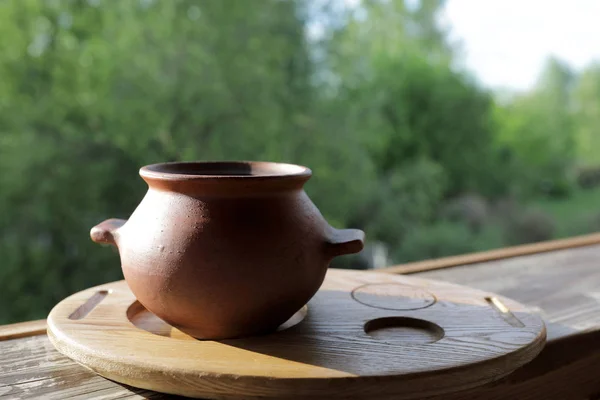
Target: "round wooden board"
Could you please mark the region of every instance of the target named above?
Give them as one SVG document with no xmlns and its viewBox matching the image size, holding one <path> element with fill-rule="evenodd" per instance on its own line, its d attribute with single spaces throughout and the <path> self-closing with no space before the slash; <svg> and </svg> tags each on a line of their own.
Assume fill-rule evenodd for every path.
<svg viewBox="0 0 600 400">
<path fill-rule="evenodd" d="M 124 281 L 106 284 L 74 294 L 55 306 L 48 317 L 48 336 L 59 351 L 106 378 L 137 387 L 168 393 L 209 399 L 258 398 L 374 398 L 415 399 L 478 386 L 503 377 L 534 358 L 545 344 L 545 326 L 540 317 L 518 303 L 496 295 L 448 283 L 380 273 L 330 269 L 321 289 L 312 300 L 278 331 L 268 335 L 223 341 L 200 341 L 190 337 L 157 318 L 138 303 Z"/>
</svg>

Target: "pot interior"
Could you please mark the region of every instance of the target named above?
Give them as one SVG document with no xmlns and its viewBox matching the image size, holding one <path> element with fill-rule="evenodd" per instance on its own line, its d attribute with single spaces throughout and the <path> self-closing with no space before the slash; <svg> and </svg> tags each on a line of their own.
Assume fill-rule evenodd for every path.
<svg viewBox="0 0 600 400">
<path fill-rule="evenodd" d="M 223 161 L 225 162 L 178 162 L 154 164 L 143 167 L 141 171 L 153 174 L 181 176 L 208 177 L 266 177 L 303 176 L 310 175 L 310 170 L 302 166 L 291 164 L 268 162 Z"/>
</svg>

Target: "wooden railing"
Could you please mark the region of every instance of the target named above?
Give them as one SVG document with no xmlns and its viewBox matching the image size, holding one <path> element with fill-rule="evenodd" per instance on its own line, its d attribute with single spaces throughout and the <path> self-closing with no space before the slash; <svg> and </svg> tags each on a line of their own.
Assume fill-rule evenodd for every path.
<svg viewBox="0 0 600 400">
<path fill-rule="evenodd" d="M 472 264 L 497 260 L 564 249 L 580 247 L 591 245 L 600 244 L 600 233 L 572 237 L 566 239 L 554 240 L 504 248 L 482 252 L 461 255 L 415 262 L 392 266 L 386 268 L 378 269 L 377 272 L 381 272 L 397 274 L 408 274 Z M 0 341 L 41 334 L 45 333 L 46 327 L 46 319 L 0 326 Z"/>
<path fill-rule="evenodd" d="M 382 272 L 398 274 L 407 274 L 440 269 L 503 259 L 564 249 L 580 247 L 597 244 L 600 244 L 600 233 L 584 235 L 574 237 L 509 247 L 487 251 L 415 262 L 392 266 L 386 268 L 378 269 L 377 272 Z"/>
</svg>

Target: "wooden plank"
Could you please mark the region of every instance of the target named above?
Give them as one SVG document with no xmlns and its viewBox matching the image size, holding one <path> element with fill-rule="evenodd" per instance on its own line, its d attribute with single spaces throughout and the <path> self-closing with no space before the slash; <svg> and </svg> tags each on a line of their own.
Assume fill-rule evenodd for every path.
<svg viewBox="0 0 600 400">
<path fill-rule="evenodd" d="M 46 319 L 41 319 L 43 320 L 38 320 L 25 322 L 6 325 L 0 326 L 0 341 L 36 335 L 46 334 Z"/>
<path fill-rule="evenodd" d="M 557 251 L 427 271 L 418 273 L 419 277 L 447 281 L 494 292 L 514 299 L 538 309 L 548 325 L 548 342 L 541 354 L 531 363 L 493 385 L 442 397 L 433 397 L 427 400 L 497 400 L 509 398 L 532 400 L 590 399 L 600 393 L 600 306 L 600 245 L 588 245 L 584 247 L 570 248 Z"/>
<path fill-rule="evenodd" d="M 77 364 L 70 359 L 57 352 L 49 341 L 46 335 L 39 335 L 0 342 L 0 399 L 12 399 L 39 398 L 60 400 L 69 398 L 92 399 L 96 398 L 109 399 L 139 399 L 163 397 L 159 394 L 122 385 L 103 378 Z"/>
<path fill-rule="evenodd" d="M 136 300 L 125 281 L 109 283 L 74 294 L 54 307 L 48 318 L 48 332 L 50 339 L 60 351 L 108 378 L 138 387 L 189 396 L 225 399 L 256 398 L 376 398 L 393 395 L 395 399 L 412 399 L 424 393 L 435 394 L 454 392 L 496 380 L 535 358 L 544 346 L 546 330 L 540 318 L 518 303 L 467 287 L 417 278 L 370 272 L 329 269 L 322 288 L 308 304 L 309 316 L 302 323 L 274 334 L 218 341 L 199 341 L 172 327 L 148 312 Z M 98 292 L 110 293 L 81 319 L 76 311 Z"/>
<path fill-rule="evenodd" d="M 382 268 L 376 271 L 397 274 L 408 274 L 452 267 L 461 265 L 465 265 L 492 261 L 559 250 L 586 246 L 600 244 L 600 233 L 578 236 L 565 239 L 561 239 L 509 247 L 487 251 L 421 261 Z"/>
<path fill-rule="evenodd" d="M 41 398 L 48 399 L 148 399 L 183 399 L 179 397 L 134 388 L 105 379 L 82 367 L 55 351 L 44 335 L 3 342 L 4 346 L 0 346 L 0 354 L 3 354 L 3 363 L 0 367 L 0 376 L 4 371 L 2 365 L 16 364 L 18 368 L 13 368 L 9 382 L 0 383 L 0 398 L 5 399 Z M 432 397 L 426 400 L 498 400 L 510 398 L 529 400 L 550 400 L 583 399 L 590 394 L 600 392 L 600 380 L 592 372 L 600 370 L 600 338 L 598 332 L 594 332 L 551 341 L 536 359 L 497 383 L 451 395 Z M 19 360 L 20 356 L 16 351 L 7 357 L 4 352 L 8 346 L 14 346 L 17 342 L 22 352 L 34 351 L 35 357 L 26 362 Z M 51 371 L 42 369 L 46 364 L 50 364 Z M 553 326 L 548 331 L 552 333 Z"/>
</svg>

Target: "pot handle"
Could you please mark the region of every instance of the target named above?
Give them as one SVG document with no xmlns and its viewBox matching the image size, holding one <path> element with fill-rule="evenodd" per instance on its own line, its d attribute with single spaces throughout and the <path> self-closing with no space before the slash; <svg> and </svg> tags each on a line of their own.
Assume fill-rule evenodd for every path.
<svg viewBox="0 0 600 400">
<path fill-rule="evenodd" d="M 91 229 L 90 234 L 92 240 L 97 243 L 111 244 L 117 247 L 117 242 L 118 230 L 128 221 L 126 220 L 113 218 L 106 220 L 95 226 Z"/>
<path fill-rule="evenodd" d="M 364 246 L 365 235 L 362 230 L 354 229 L 334 229 L 333 228 L 328 240 L 329 252 L 333 257 L 361 252 Z"/>
</svg>

